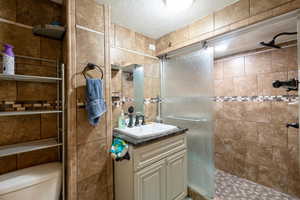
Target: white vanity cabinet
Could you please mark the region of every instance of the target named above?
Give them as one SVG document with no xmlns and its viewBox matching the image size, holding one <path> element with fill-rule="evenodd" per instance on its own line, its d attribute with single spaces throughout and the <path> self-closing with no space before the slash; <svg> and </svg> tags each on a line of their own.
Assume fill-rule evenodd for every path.
<svg viewBox="0 0 300 200">
<path fill-rule="evenodd" d="M 130 161 L 126 160 L 115 162 L 115 200 L 181 200 L 185 198 L 187 194 L 187 163 L 186 140 L 186 134 L 181 134 L 176 136 L 172 136 L 161 140 L 140 146 L 134 146 L 130 145 L 129 152 L 131 157 Z"/>
</svg>

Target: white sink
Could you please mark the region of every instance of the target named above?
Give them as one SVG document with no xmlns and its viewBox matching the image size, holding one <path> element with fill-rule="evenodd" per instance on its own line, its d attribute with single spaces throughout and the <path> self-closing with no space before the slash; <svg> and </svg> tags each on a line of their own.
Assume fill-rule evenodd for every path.
<svg viewBox="0 0 300 200">
<path fill-rule="evenodd" d="M 138 139 L 152 137 L 154 136 L 163 134 L 178 129 L 178 127 L 171 125 L 164 124 L 158 123 L 151 123 L 149 124 L 136 127 L 120 129 L 119 128 L 115 128 L 114 130 L 120 133 L 133 137 Z"/>
</svg>

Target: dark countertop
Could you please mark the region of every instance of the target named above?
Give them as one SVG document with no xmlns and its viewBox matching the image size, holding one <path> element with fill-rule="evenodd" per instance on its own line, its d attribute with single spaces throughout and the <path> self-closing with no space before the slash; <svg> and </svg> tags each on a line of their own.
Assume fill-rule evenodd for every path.
<svg viewBox="0 0 300 200">
<path fill-rule="evenodd" d="M 151 137 L 144 138 L 138 139 L 121 133 L 114 131 L 113 133 L 113 137 L 116 138 L 116 137 L 121 139 L 130 144 L 134 146 L 139 146 L 147 144 L 153 142 L 157 140 L 165 139 L 165 138 L 178 135 L 183 134 L 187 131 L 189 130 L 185 128 L 179 128 L 176 130 L 170 131 L 162 134 Z"/>
</svg>

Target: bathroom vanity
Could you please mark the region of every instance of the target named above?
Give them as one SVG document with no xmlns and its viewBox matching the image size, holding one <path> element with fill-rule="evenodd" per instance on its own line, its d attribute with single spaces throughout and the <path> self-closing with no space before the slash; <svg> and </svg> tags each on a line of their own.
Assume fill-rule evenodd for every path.
<svg viewBox="0 0 300 200">
<path fill-rule="evenodd" d="M 138 139 L 119 133 L 114 133 L 114 137 L 121 138 L 129 144 L 129 148 L 130 160 L 115 161 L 114 165 L 115 181 L 115 200 L 180 200 L 185 198 L 187 194 L 187 161 L 186 138 L 186 134 L 187 129 L 177 129 L 162 135 Z"/>
</svg>

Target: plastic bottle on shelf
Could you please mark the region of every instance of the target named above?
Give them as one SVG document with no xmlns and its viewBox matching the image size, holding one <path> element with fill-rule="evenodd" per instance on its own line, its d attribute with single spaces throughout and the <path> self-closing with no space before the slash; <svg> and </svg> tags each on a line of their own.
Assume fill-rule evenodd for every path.
<svg viewBox="0 0 300 200">
<path fill-rule="evenodd" d="M 119 115 L 118 124 L 118 128 L 122 129 L 126 128 L 125 116 L 123 110 L 122 111 L 120 117 Z"/>
<path fill-rule="evenodd" d="M 3 59 L 3 74 L 10 75 L 14 75 L 15 73 L 15 56 L 13 50 L 14 47 L 13 46 L 8 44 L 4 44 Z"/>
</svg>

